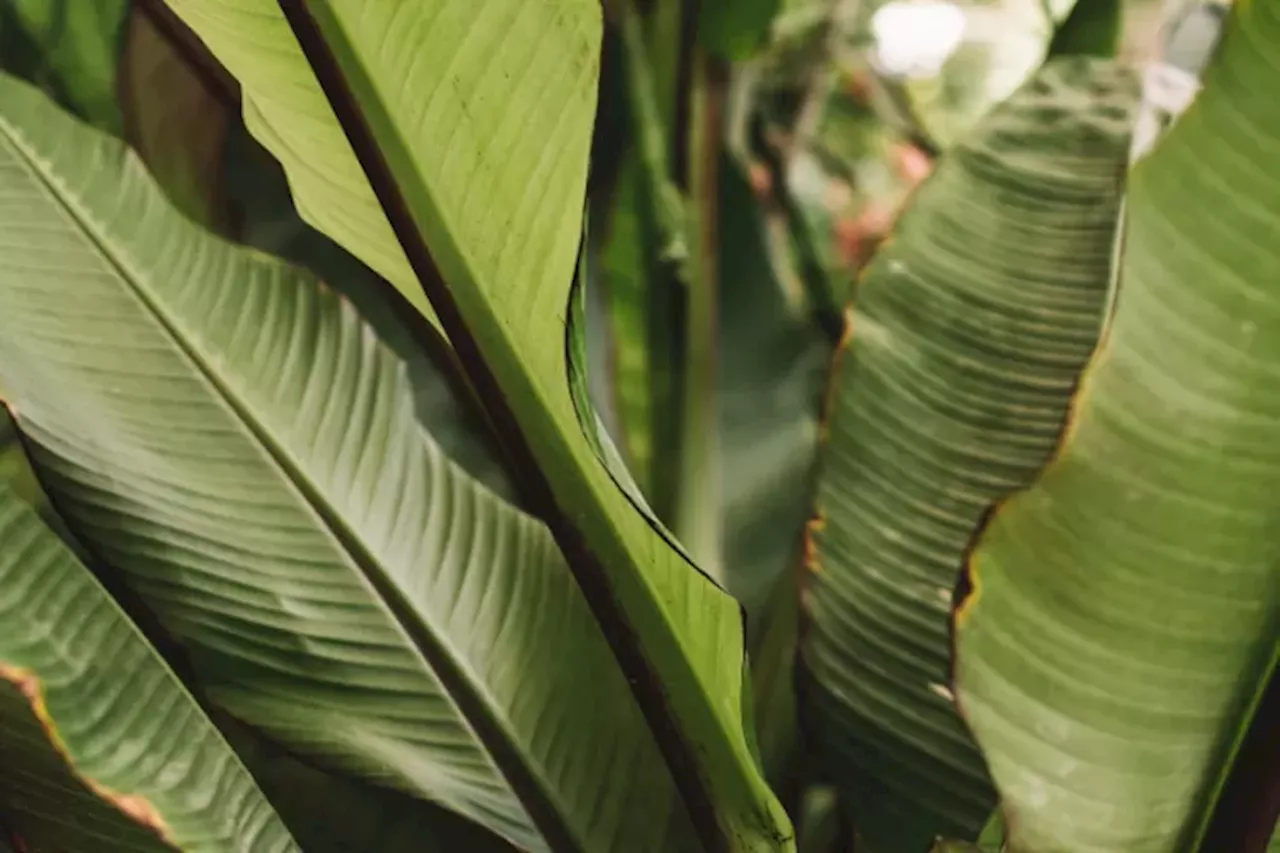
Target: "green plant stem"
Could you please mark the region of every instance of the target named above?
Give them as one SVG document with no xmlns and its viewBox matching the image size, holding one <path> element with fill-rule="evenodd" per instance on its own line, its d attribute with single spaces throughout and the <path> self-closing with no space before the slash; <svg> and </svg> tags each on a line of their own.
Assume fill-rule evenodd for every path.
<svg viewBox="0 0 1280 853">
<path fill-rule="evenodd" d="M 719 577 L 722 571 L 720 469 L 716 388 L 718 337 L 719 172 L 727 80 L 720 65 L 700 49 L 694 59 L 689 128 L 689 191 L 692 197 L 690 238 L 693 254 L 685 284 L 686 307 L 683 415 L 679 482 L 674 531 L 695 559 L 706 570 Z"/>
</svg>

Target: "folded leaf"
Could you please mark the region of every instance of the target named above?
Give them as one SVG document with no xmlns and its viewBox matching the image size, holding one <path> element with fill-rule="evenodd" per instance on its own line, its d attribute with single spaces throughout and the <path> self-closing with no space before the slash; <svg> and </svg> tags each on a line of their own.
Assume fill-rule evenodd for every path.
<svg viewBox="0 0 1280 853">
<path fill-rule="evenodd" d="M 274 851 L 299 849 L 244 765 L 171 670 L 90 573 L 8 484 L 0 482 L 0 769 L 0 808 L 6 826 L 34 849 L 111 850 Z"/>
<path fill-rule="evenodd" d="M 1031 481 L 1053 449 L 1077 377 L 1096 341 L 1106 295 L 1136 86 L 1127 73 L 1104 61 L 1076 58 L 1054 61 L 951 151 L 921 189 L 858 288 L 830 392 L 829 435 L 822 461 L 808 598 L 811 623 L 801 654 L 812 683 L 807 708 L 825 769 L 843 790 L 864 838 L 876 853 L 921 853 L 937 836 L 974 839 L 995 804 L 983 761 L 954 710 L 949 687 L 948 613 L 966 550 L 990 505 Z"/>
<path fill-rule="evenodd" d="M 527 849 L 650 851 L 677 847 L 687 822 L 664 764 L 598 626 L 545 528 L 487 491 L 450 462 L 416 421 L 406 370 L 343 300 L 302 272 L 209 236 L 173 211 L 137 160 L 114 141 L 76 124 L 27 86 L 5 78 L 0 86 L 0 376 L 45 480 L 76 529 L 133 587 L 184 645 L 212 698 L 296 751 L 453 808 Z"/>
<path fill-rule="evenodd" d="M 1174 850 L 1244 850 L 1227 840 L 1200 846 L 1243 737 L 1280 656 L 1280 563 L 1276 559 L 1276 477 L 1280 470 L 1280 299 L 1275 272 L 1280 268 L 1280 185 L 1269 165 L 1280 156 L 1280 66 L 1275 62 L 1280 26 L 1276 2 L 1241 3 L 1199 96 L 1133 172 L 1126 201 L 1126 233 L 1115 314 L 1074 400 L 1072 420 L 1051 465 L 1032 488 L 999 508 L 969 562 L 971 593 L 956 614 L 956 685 L 960 705 L 991 765 L 1014 850 L 1149 853 Z"/>
<path fill-rule="evenodd" d="M 448 333 L 497 422 L 530 450 L 526 478 L 545 498 L 547 516 L 596 612 L 607 624 L 625 613 L 627 630 L 613 635 L 618 652 L 689 802 L 705 844 L 715 849 L 773 850 L 790 845 L 790 826 L 755 764 L 744 720 L 743 625 L 737 604 L 703 576 L 658 532 L 611 478 L 580 425 L 570 391 L 564 329 L 580 235 L 587 160 L 595 107 L 601 16 L 597 0 L 422 2 L 418 0 L 290 2 L 284 6 L 300 31 L 369 173 L 373 174 L 420 281 L 446 321 Z M 305 74 L 295 63 L 243 62 L 243 52 L 262 42 L 263 17 L 276 14 L 270 0 L 174 0 L 194 29 L 224 32 L 228 46 L 213 48 L 254 87 L 268 87 L 287 97 L 287 84 Z M 328 232 L 346 245 L 352 234 Z"/>
</svg>

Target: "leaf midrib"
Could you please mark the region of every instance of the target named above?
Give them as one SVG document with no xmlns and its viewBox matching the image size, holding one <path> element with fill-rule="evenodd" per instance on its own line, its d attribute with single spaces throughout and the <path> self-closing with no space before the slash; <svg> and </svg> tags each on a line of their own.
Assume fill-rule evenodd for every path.
<svg viewBox="0 0 1280 853">
<path fill-rule="evenodd" d="M 194 344 L 189 344 L 181 333 L 182 324 L 172 321 L 140 283 L 147 277 L 135 273 L 125 256 L 113 252 L 110 239 L 95 227 L 93 217 L 81 211 L 75 197 L 50 170 L 41 167 L 41 158 L 28 146 L 22 132 L 0 114 L 0 131 L 25 167 L 100 254 L 207 386 L 245 429 L 249 437 L 275 465 L 322 528 L 331 535 L 432 675 L 441 683 L 448 698 L 527 813 L 534 826 L 553 851 L 587 853 L 564 820 L 540 773 L 529 769 L 538 763 L 529 759 L 516 737 L 506 735 L 503 715 L 492 707 L 491 697 L 470 678 L 468 667 L 455 661 L 451 644 L 437 635 L 428 621 L 419 617 L 413 605 L 381 569 L 379 560 L 335 509 L 329 507 L 322 491 L 302 472 L 301 467 L 220 378 Z M 141 167 L 134 154 L 125 151 L 126 167 Z"/>
</svg>

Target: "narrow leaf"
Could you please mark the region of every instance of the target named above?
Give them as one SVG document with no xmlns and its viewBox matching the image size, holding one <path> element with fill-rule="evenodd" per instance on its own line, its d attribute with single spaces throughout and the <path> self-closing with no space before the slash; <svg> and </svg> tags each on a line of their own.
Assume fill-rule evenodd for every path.
<svg viewBox="0 0 1280 853">
<path fill-rule="evenodd" d="M 726 157 L 721 163 L 722 236 L 720 242 L 719 359 L 718 386 L 722 489 L 725 501 L 722 535 L 725 552 L 725 586 L 746 608 L 749 625 L 756 625 L 780 577 L 799 562 L 803 529 L 810 513 L 816 460 L 822 387 L 831 348 L 813 321 L 811 305 L 800 281 L 782 279 L 768 257 L 766 223 L 745 176 Z"/>
</svg>

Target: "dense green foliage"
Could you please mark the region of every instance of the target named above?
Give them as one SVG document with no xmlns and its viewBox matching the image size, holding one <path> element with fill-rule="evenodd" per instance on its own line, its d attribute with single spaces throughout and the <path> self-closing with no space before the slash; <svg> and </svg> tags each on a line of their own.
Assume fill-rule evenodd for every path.
<svg viewBox="0 0 1280 853">
<path fill-rule="evenodd" d="M 1275 501 L 1280 190 L 1265 166 L 1280 147 L 1280 0 L 1171 6 L 1162 65 L 1150 61 L 1131 6 L 1106 0 L 936 3 L 775 0 L 0 0 L 0 850 L 81 853 L 142 850 L 637 853 L 1262 853 L 1280 837 L 1280 588 Z"/>
</svg>

